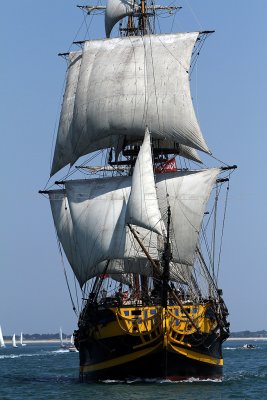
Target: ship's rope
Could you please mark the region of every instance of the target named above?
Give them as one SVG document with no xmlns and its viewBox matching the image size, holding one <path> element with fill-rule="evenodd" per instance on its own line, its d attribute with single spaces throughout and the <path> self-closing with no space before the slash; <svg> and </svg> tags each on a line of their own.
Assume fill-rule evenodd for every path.
<svg viewBox="0 0 267 400">
<path fill-rule="evenodd" d="M 209 226 L 211 222 L 211 218 L 214 218 L 215 209 L 215 205 L 214 203 L 211 212 L 209 213 L 209 217 L 207 222 L 206 223 L 205 228 L 202 224 L 201 231 L 202 235 L 201 236 L 201 242 L 204 241 L 205 247 L 209 260 L 210 267 L 212 264 L 212 260 L 211 247 L 208 242 L 207 234 L 208 226 Z"/>
<path fill-rule="evenodd" d="M 223 240 L 225 226 L 226 214 L 228 202 L 230 185 L 230 180 L 229 178 L 228 184 L 226 190 L 226 195 L 224 211 L 222 226 L 221 238 L 220 243 L 219 254 L 218 259 L 217 276 L 217 281 L 218 281 L 220 266 L 221 260 L 221 256 Z"/>
<path fill-rule="evenodd" d="M 212 239 L 212 251 L 211 249 L 212 257 L 212 262 L 211 266 L 212 270 L 212 276 L 214 280 L 215 278 L 215 269 L 214 271 L 215 263 L 215 244 L 216 240 L 217 224 L 217 217 L 218 203 L 219 193 L 220 191 L 217 185 L 216 187 L 216 191 L 214 209 L 214 218 L 213 222 Z"/>
<path fill-rule="evenodd" d="M 191 77 L 193 70 L 194 72 L 195 67 L 197 64 L 198 58 L 206 40 L 210 34 L 211 33 L 206 33 L 204 34 L 200 34 L 200 37 L 199 35 L 200 40 L 196 42 L 194 49 L 192 53 L 192 59 L 190 67 L 190 72 L 189 77 Z"/>
<path fill-rule="evenodd" d="M 53 150 L 55 146 L 55 141 L 57 130 L 58 122 L 60 114 L 60 111 L 62 103 L 61 100 L 63 96 L 66 84 L 66 82 L 68 69 L 67 67 L 65 74 L 64 80 L 62 86 L 60 97 L 60 101 L 58 103 L 57 111 L 56 115 L 57 115 L 54 126 L 50 152 L 50 171 L 52 166 Z M 71 50 L 72 45 L 75 41 L 78 36 L 84 25 L 86 25 L 86 17 L 85 15 L 83 22 L 82 22 L 68 48 L 67 52 L 70 52 Z M 51 178 L 50 176 L 45 186 L 45 188 L 46 188 Z M 67 58 L 65 58 L 68 67 L 69 62 Z M 87 27 L 85 37 L 89 29 L 89 27 Z"/>
<path fill-rule="evenodd" d="M 62 250 L 60 242 L 58 237 L 56 234 L 57 238 L 57 242 L 59 251 L 60 252 L 61 260 L 62 265 L 65 278 L 71 301 L 73 310 L 76 316 L 78 317 L 78 313 L 73 299 L 69 283 L 66 270 L 64 263 L 64 259 Z"/>
<path fill-rule="evenodd" d="M 189 0 L 187 0 L 187 6 L 195 20 L 198 25 L 202 31 L 204 30 L 201 23 L 196 14 L 193 8 L 190 4 Z"/>
</svg>

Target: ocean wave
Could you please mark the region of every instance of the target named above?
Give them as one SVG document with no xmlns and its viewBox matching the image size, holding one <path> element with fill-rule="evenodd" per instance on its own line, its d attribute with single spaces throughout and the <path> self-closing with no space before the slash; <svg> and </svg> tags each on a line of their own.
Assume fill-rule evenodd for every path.
<svg viewBox="0 0 267 400">
<path fill-rule="evenodd" d="M 244 350 L 257 350 L 262 349 L 262 347 L 257 345 L 258 346 L 256 346 L 252 348 L 242 346 L 232 347 L 225 347 L 224 346 L 223 351 L 228 350 L 239 350 L 237 351 Z"/>
<path fill-rule="evenodd" d="M 36 353 L 28 353 L 14 354 L 10 354 L 0 355 L 0 359 L 11 359 L 27 357 L 43 357 L 49 355 L 62 354 L 66 353 L 70 354 L 71 353 L 67 350 L 56 350 L 54 351 L 44 351 Z"/>
<path fill-rule="evenodd" d="M 263 371 L 260 367 L 259 370 L 251 371 L 240 370 L 232 373 L 228 376 L 226 373 L 223 379 L 223 382 L 228 383 L 232 383 L 242 381 L 252 381 L 256 382 L 256 380 L 262 380 L 266 381 L 267 377 L 267 370 Z"/>
<path fill-rule="evenodd" d="M 125 380 L 111 380 L 107 379 L 107 380 L 100 381 L 101 383 L 110 384 L 136 384 L 140 383 L 155 384 L 168 384 L 199 383 L 203 382 L 216 383 L 221 383 L 223 379 L 216 379 L 206 378 L 208 379 L 200 378 L 196 378 L 190 377 L 192 378 L 183 379 L 175 381 L 175 380 L 164 379 L 146 378 L 136 378 Z"/>
</svg>

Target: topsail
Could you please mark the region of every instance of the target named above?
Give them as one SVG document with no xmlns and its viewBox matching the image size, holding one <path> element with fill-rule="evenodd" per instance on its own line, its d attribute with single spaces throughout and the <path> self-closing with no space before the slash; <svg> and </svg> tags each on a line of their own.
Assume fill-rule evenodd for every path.
<svg viewBox="0 0 267 400">
<path fill-rule="evenodd" d="M 109 39 L 112 29 L 116 23 L 124 17 L 132 14 L 134 10 L 134 1 L 132 0 L 108 0 L 105 15 L 105 25 L 106 35 Z"/>
<path fill-rule="evenodd" d="M 67 164 L 73 164 L 80 156 L 105 147 L 118 147 L 120 138 L 142 140 L 147 125 L 153 138 L 170 141 L 209 153 L 209 151 L 201 132 L 195 115 L 190 93 L 189 72 L 192 51 L 199 34 L 199 32 L 167 34 L 139 37 L 128 37 L 103 40 L 85 41 L 81 61 L 70 64 L 69 75 L 73 71 L 72 85 L 67 84 L 60 121 L 51 175 Z M 65 108 L 65 102 L 68 98 L 69 105 Z M 61 151 L 66 145 L 66 151 Z"/>
</svg>

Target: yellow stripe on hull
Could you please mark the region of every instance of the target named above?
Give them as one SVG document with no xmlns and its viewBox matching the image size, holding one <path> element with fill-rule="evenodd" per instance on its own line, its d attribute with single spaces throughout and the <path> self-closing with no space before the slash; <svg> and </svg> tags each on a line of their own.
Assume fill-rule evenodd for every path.
<svg viewBox="0 0 267 400">
<path fill-rule="evenodd" d="M 173 347 L 170 343 L 169 346 L 172 350 L 172 351 L 180 354 L 188 358 L 190 358 L 201 362 L 206 363 L 213 365 L 223 366 L 223 359 L 217 359 L 213 357 L 207 355 L 192 351 L 192 350 L 182 348 L 174 346 Z"/>
<path fill-rule="evenodd" d="M 139 351 L 129 354 L 110 360 L 96 364 L 87 366 L 81 366 L 80 368 L 80 372 L 83 373 L 92 372 L 116 366 L 135 360 L 138 358 L 145 356 L 151 353 L 161 346 L 163 345 L 160 342 L 159 344 L 151 348 L 144 350 Z"/>
</svg>

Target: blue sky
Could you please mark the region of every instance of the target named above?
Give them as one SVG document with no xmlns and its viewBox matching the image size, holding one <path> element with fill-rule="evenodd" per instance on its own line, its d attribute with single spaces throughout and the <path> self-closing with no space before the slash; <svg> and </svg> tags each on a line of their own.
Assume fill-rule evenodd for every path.
<svg viewBox="0 0 267 400">
<path fill-rule="evenodd" d="M 84 40 L 85 34 L 82 12 L 76 8 L 77 0 L 49 0 L 41 2 L 15 0 L 1 4 L 1 22 L 2 54 L 0 67 L 1 119 L 1 180 L 2 184 L 0 238 L 0 323 L 5 334 L 24 332 L 57 332 L 62 325 L 64 332 L 71 332 L 76 326 L 76 318 L 72 310 L 64 277 L 48 202 L 38 194 L 38 190 L 44 187 L 49 175 L 51 149 L 61 103 L 66 64 L 56 53 L 68 51 L 73 40 Z M 267 224 L 266 203 L 266 123 L 267 63 L 266 28 L 267 0 L 226 0 L 222 2 L 211 0 L 182 0 L 177 3 L 183 7 L 174 22 L 174 31 L 213 30 L 217 31 L 206 42 L 200 57 L 192 89 L 199 121 L 206 141 L 216 157 L 230 164 L 238 164 L 238 170 L 232 178 L 221 268 L 220 281 L 230 313 L 231 330 L 235 331 L 247 329 L 254 330 L 267 329 L 266 303 L 267 255 L 266 228 Z M 91 24 L 86 38 L 94 38 L 103 36 L 103 19 L 98 15 Z M 161 23 L 164 31 L 167 22 L 165 18 Z"/>
</svg>

